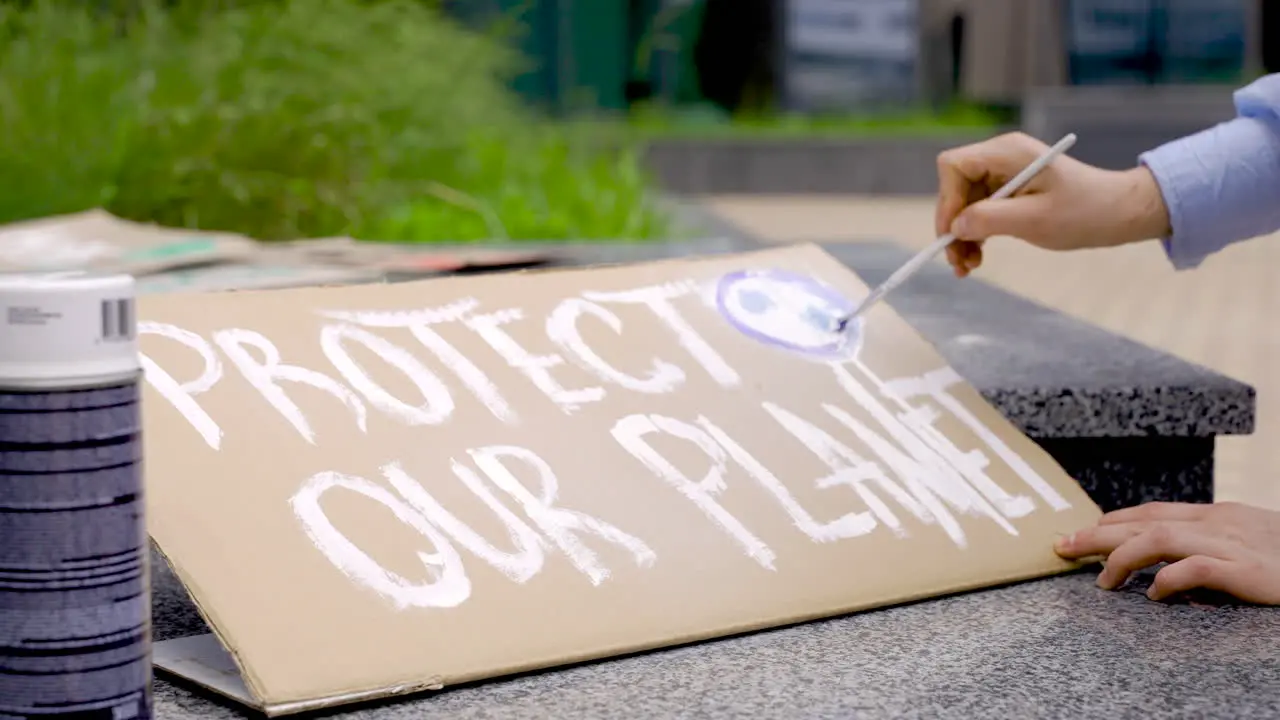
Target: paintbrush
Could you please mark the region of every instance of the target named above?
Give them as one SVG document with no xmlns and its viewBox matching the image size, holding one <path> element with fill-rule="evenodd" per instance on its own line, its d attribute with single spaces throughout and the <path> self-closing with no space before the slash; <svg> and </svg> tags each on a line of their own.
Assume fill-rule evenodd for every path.
<svg viewBox="0 0 1280 720">
<path fill-rule="evenodd" d="M 848 314 L 835 319 L 832 326 L 835 333 L 843 332 L 851 322 L 918 271 L 935 256 L 956 239 L 952 234 L 945 234 L 909 260 L 880 285 L 871 292 Z M 1008 198 L 1021 189 L 1045 168 L 1074 145 L 1077 139 L 1076 134 L 1069 134 L 1064 137 L 988 198 L 995 200 Z"/>
</svg>

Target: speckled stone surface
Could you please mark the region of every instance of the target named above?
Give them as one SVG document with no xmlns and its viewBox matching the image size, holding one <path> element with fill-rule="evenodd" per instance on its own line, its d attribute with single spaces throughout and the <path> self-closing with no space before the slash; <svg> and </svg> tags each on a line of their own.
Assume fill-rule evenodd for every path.
<svg viewBox="0 0 1280 720">
<path fill-rule="evenodd" d="M 350 720 L 444 719 L 477 720 L 672 718 L 767 720 L 922 718 L 990 719 L 1175 718 L 1280 718 L 1280 611 L 1244 607 L 1167 605 L 1150 602 L 1141 593 L 1143 585 L 1113 593 L 1095 588 L 1092 574 L 1075 574 L 722 640 L 473 685 L 331 713 Z M 155 688 L 155 717 L 187 720 L 247 717 L 254 714 L 159 676 Z M 179 637 L 199 631 L 202 624 L 171 575 L 161 567 L 154 572 L 157 639 Z"/>
</svg>

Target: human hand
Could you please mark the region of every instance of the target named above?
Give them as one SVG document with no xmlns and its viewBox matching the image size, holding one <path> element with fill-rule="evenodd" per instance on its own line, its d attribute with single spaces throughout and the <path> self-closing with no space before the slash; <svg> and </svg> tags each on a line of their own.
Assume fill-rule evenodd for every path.
<svg viewBox="0 0 1280 720">
<path fill-rule="evenodd" d="M 993 236 L 1015 236 L 1044 249 L 1067 250 L 1112 246 L 1170 235 L 1168 212 L 1156 181 L 1145 166 L 1126 171 L 1107 171 L 1061 155 L 1011 198 L 991 200 L 987 198 L 1049 149 L 1046 145 L 1022 133 L 1011 133 L 943 152 L 938 157 L 939 195 L 934 219 L 938 236 L 951 232 L 958 238 L 947 248 L 947 257 L 957 276 L 964 277 L 982 263 L 982 242 Z"/>
<path fill-rule="evenodd" d="M 1096 526 L 1060 539 L 1054 550 L 1067 560 L 1106 555 L 1105 567 L 1096 581 L 1104 589 L 1118 589 L 1133 572 L 1163 562 L 1171 563 L 1158 571 L 1146 595 L 1156 601 L 1197 588 L 1221 591 L 1246 602 L 1280 606 L 1280 513 L 1236 503 L 1199 504 L 1154 502 L 1105 514 Z"/>
</svg>

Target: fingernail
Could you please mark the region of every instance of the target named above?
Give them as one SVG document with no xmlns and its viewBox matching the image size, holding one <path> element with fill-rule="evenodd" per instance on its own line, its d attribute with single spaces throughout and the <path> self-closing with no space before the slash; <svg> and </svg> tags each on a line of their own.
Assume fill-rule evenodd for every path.
<svg viewBox="0 0 1280 720">
<path fill-rule="evenodd" d="M 951 230 L 952 235 L 958 238 L 965 238 L 967 235 L 969 223 L 967 219 L 963 214 L 953 222 Z"/>
<path fill-rule="evenodd" d="M 1058 538 L 1055 542 L 1055 549 L 1062 551 L 1069 550 L 1074 543 L 1075 539 L 1075 534 L 1069 534 Z"/>
<path fill-rule="evenodd" d="M 1109 579 L 1105 572 L 1099 574 L 1096 580 L 1096 585 L 1100 588 L 1106 590 L 1111 590 L 1114 586 L 1114 582 Z"/>
</svg>

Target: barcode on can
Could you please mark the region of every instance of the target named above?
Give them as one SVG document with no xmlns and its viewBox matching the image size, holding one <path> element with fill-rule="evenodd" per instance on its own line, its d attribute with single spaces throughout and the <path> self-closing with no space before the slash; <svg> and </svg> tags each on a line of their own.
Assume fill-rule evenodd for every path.
<svg viewBox="0 0 1280 720">
<path fill-rule="evenodd" d="M 128 298 L 102 300 L 101 305 L 101 340 L 105 342 L 114 342 L 127 341 L 133 339 L 135 329 L 133 299 Z"/>
</svg>

